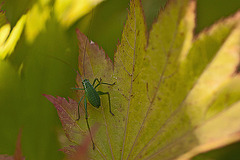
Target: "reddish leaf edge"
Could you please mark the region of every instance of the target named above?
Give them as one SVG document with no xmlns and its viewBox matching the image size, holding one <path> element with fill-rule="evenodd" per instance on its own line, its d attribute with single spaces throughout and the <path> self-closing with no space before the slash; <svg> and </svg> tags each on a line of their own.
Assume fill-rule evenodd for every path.
<svg viewBox="0 0 240 160">
<path fill-rule="evenodd" d="M 16 145 L 15 152 L 13 156 L 5 155 L 0 155 L 0 160 L 25 160 L 25 157 L 22 156 L 21 143 L 22 129 L 20 129 L 18 135 Z"/>
<path fill-rule="evenodd" d="M 66 155 L 68 160 L 86 160 L 90 159 L 88 152 L 90 148 L 92 145 L 90 134 L 88 133 L 84 138 L 80 145 L 71 145 L 58 150 L 64 152 Z M 99 124 L 95 124 L 91 127 L 91 131 L 93 136 L 93 138 L 96 133 L 99 127 Z"/>
<path fill-rule="evenodd" d="M 91 150 L 92 148 L 92 143 L 90 135 L 89 131 L 88 134 L 83 138 L 82 142 L 79 142 L 79 145 L 70 145 L 58 150 L 64 152 L 69 160 L 88 160 L 89 158 L 88 152 L 91 146 Z M 47 98 L 55 107 L 57 109 L 55 105 L 58 105 L 57 101 L 60 97 L 60 99 L 65 99 L 67 101 L 65 98 L 57 96 L 55 97 L 51 95 L 43 94 L 43 96 Z M 96 123 L 91 127 L 91 131 L 93 138 L 96 133 L 100 125 L 97 123 Z M 97 145 L 96 148 L 97 149 L 98 149 Z M 67 136 L 66 133 L 65 135 Z M 69 99 L 70 101 L 70 98 Z"/>
</svg>

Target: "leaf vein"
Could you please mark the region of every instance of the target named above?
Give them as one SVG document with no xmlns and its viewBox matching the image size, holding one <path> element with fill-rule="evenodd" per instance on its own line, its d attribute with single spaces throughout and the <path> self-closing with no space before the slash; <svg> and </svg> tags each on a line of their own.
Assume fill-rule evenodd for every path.
<svg viewBox="0 0 240 160">
<path fill-rule="evenodd" d="M 113 150 L 112 149 L 111 142 L 108 130 L 108 126 L 107 121 L 103 110 L 103 106 L 102 109 L 102 113 L 104 118 L 106 129 L 106 133 L 109 146 L 111 151 L 112 159 L 114 160 Z"/>
<path fill-rule="evenodd" d="M 128 123 L 129 113 L 130 104 L 132 96 L 131 97 L 132 93 L 133 81 L 135 66 L 135 62 L 136 46 L 136 35 L 137 37 L 136 30 L 136 14 L 135 7 L 133 11 L 134 15 L 134 48 L 132 48 L 127 39 L 126 39 L 129 45 L 133 50 L 133 59 L 131 79 L 130 87 L 130 91 L 128 103 L 127 112 L 125 126 L 124 133 L 124 137 L 122 149 L 121 160 L 123 159 L 124 147 L 126 140 L 126 132 Z"/>
<path fill-rule="evenodd" d="M 144 125 L 146 121 L 148 114 L 149 114 L 154 101 L 155 101 L 158 92 L 160 87 L 161 87 L 162 82 L 164 79 L 164 75 L 166 71 L 168 63 L 170 56 L 173 46 L 173 45 L 175 41 L 178 29 L 178 25 L 180 22 L 180 17 L 181 19 L 180 15 L 182 14 L 178 14 L 177 22 L 176 23 L 174 32 L 171 43 L 170 42 L 170 46 L 167 52 L 166 57 L 166 61 L 164 65 L 163 70 L 161 74 L 156 88 L 153 96 L 152 100 L 151 100 L 149 105 L 147 111 L 140 128 L 138 132 L 134 142 L 130 151 L 128 157 L 130 157 L 130 155 L 134 147 L 135 146 L 140 134 L 142 131 Z M 139 155 L 135 156 L 138 157 L 138 156 Z"/>
<path fill-rule="evenodd" d="M 123 34 L 124 37 L 128 44 L 130 48 L 134 51 L 134 49 L 136 48 L 132 47 L 125 34 Z M 136 34 L 136 33 L 135 32 L 135 34 Z"/>
</svg>

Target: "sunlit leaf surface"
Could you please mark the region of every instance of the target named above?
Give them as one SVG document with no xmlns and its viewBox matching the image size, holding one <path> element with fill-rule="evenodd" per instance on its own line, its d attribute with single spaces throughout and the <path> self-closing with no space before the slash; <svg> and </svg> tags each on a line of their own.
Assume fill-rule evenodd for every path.
<svg viewBox="0 0 240 160">
<path fill-rule="evenodd" d="M 4 59 L 4 58 L 12 53 L 22 33 L 26 20 L 26 15 L 23 15 L 19 20 L 15 26 L 12 30 L 8 38 L 6 39 L 9 33 L 9 26 L 6 26 L 7 24 L 3 26 L 5 28 L 1 28 L 1 34 L 2 34 L 4 38 L 0 41 L 5 40 L 5 43 L 1 42 L 4 44 L 0 45 L 0 59 Z"/>
<path fill-rule="evenodd" d="M 103 1 L 104 0 L 56 0 L 54 7 L 55 14 L 60 23 L 65 27 L 68 27 L 72 25 L 78 19 L 87 13 L 91 11 L 95 6 Z"/>
<path fill-rule="evenodd" d="M 31 8 L 32 9 L 28 11 L 27 16 L 26 23 L 25 34 L 29 43 L 32 43 L 33 41 L 40 32 L 45 29 L 45 26 L 46 22 L 50 17 L 50 9 L 47 5 L 43 6 L 39 5 L 41 4 L 36 4 Z"/>
<path fill-rule="evenodd" d="M 114 63 L 107 56 L 94 42 L 89 42 L 85 35 L 77 31 L 79 42 L 79 70 L 82 78 L 86 78 L 93 82 L 94 78 L 102 78 L 103 82 L 111 83 L 116 82 L 115 86 L 107 86 L 101 85 L 97 90 L 110 92 L 113 116 L 109 112 L 107 96 L 101 96 L 102 108 L 96 109 L 88 103 L 88 112 L 90 125 L 97 123 L 101 124 L 94 138 L 96 149 L 89 148 L 92 159 L 154 159 L 158 160 L 179 159 L 187 159 L 199 153 L 231 143 L 240 139 L 240 84 L 239 72 L 240 46 L 240 13 L 221 21 L 194 37 L 195 13 L 196 1 L 180 0 L 170 0 L 165 9 L 161 11 L 157 20 L 153 25 L 148 36 L 141 4 L 139 0 L 132 0 L 120 43 L 115 54 Z M 72 100 L 61 99 L 69 106 L 68 116 L 76 117 L 77 103 Z M 81 110 L 81 119 L 77 126 L 87 132 L 84 116 L 84 110 Z M 56 107 L 61 104 L 58 98 L 48 96 Z M 68 117 L 64 121 L 62 114 L 58 114 L 64 127 L 68 122 Z M 65 131 L 67 135 L 76 129 L 69 128 Z M 77 101 L 85 92 L 77 92 Z M 82 88 L 80 77 L 77 77 L 77 84 Z M 84 108 L 82 102 L 79 107 Z M 79 138 L 75 142 L 79 144 Z"/>
</svg>

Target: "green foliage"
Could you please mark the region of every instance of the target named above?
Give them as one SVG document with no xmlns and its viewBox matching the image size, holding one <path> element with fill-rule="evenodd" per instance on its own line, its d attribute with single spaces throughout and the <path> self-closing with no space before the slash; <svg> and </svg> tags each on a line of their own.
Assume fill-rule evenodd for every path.
<svg viewBox="0 0 240 160">
<path fill-rule="evenodd" d="M 56 1 L 46 0 L 7 0 L 1 4 L 0 21 L 0 112 L 0 159 L 6 155 L 13 155 L 19 127 L 23 129 L 22 138 L 22 155 L 28 159 L 40 160 L 45 159 L 62 159 L 63 155 L 57 149 L 65 147 L 62 151 L 67 152 L 72 160 L 77 157 L 89 157 L 97 159 L 127 159 L 140 158 L 170 159 L 174 158 L 185 159 L 206 151 L 223 146 L 239 140 L 239 107 L 239 55 L 239 14 L 217 23 L 210 28 L 203 31 L 198 35 L 192 34 L 195 27 L 195 1 L 191 2 L 176 0 L 169 1 L 156 20 L 157 10 L 165 6 L 166 0 L 159 1 L 155 0 L 143 1 L 143 7 L 146 14 L 142 13 L 142 4 L 138 1 L 132 1 L 127 22 L 125 19 L 127 14 L 128 0 L 111 0 L 105 1 L 91 14 L 84 17 L 79 22 L 80 13 L 76 11 L 78 1 L 73 1 L 62 8 L 63 12 L 56 12 Z M 76 122 L 77 103 L 83 92 L 73 93 L 74 98 L 68 101 L 64 98 L 72 95 L 70 88 L 82 84 L 79 77 L 75 80 L 76 74 L 72 69 L 78 67 L 81 73 L 85 72 L 91 83 L 95 77 L 101 78 L 106 82 L 117 82 L 114 87 L 101 86 L 99 90 L 110 91 L 114 117 L 109 113 L 107 96 L 102 96 L 102 107 L 97 110 L 89 105 L 88 110 L 90 124 L 95 132 L 94 139 L 98 148 L 93 152 L 90 142 L 84 117 L 85 112 L 81 105 L 81 120 Z M 107 54 L 95 44 L 87 42 L 87 54 L 84 59 L 84 48 L 87 37 L 78 32 L 79 46 L 78 50 L 75 28 L 80 28 L 83 33 L 90 31 L 88 37 L 102 46 Z M 204 10 L 205 16 L 200 12 L 203 2 L 198 0 L 197 25 L 197 33 L 202 26 L 204 16 L 206 20 L 214 15 Z M 58 121 L 57 115 L 51 103 L 47 101 L 43 94 L 54 95 L 46 97 L 55 104 L 67 138 L 61 134 L 62 127 Z M 122 36 L 121 43 L 117 46 L 114 63 L 109 59 L 113 59 L 117 41 Z M 72 15 L 70 23 L 64 25 L 64 17 Z M 61 60 L 68 63 L 72 67 L 66 66 Z M 77 153 L 68 152 L 76 149 Z M 54 99 L 55 95 L 61 96 Z"/>
<path fill-rule="evenodd" d="M 116 86 L 108 87 L 103 86 L 98 90 L 109 91 L 111 95 L 112 111 L 116 116 L 109 114 L 107 97 L 102 97 L 102 108 L 97 110 L 93 107 L 88 107 L 88 112 L 90 124 L 99 123 L 99 129 L 94 138 L 96 145 L 96 150 L 89 148 L 90 156 L 94 159 L 188 159 L 199 153 L 207 151 L 239 140 L 240 120 L 239 116 L 240 106 L 239 74 L 237 68 L 239 64 L 240 38 L 240 14 L 236 12 L 234 16 L 219 22 L 207 30 L 202 31 L 197 37 L 193 33 L 195 22 L 195 13 L 196 1 L 171 0 L 159 15 L 158 19 L 153 25 L 148 38 L 141 4 L 139 0 L 132 0 L 128 17 L 122 35 L 121 42 L 118 46 L 114 59 L 114 64 L 97 45 L 89 42 L 83 34 L 78 33 L 80 53 L 79 58 L 79 71 L 92 82 L 96 77 L 101 78 L 106 82 L 116 82 Z M 81 139 L 80 134 L 86 135 L 86 126 L 84 118 L 76 122 L 77 103 L 71 99 L 67 101 L 60 97 L 46 96 L 56 107 L 68 139 L 72 142 L 79 144 Z M 81 92 L 77 92 L 78 99 L 85 93 Z M 81 103 L 81 116 L 85 112 Z M 80 87 L 81 80 L 78 76 L 77 81 Z"/>
</svg>

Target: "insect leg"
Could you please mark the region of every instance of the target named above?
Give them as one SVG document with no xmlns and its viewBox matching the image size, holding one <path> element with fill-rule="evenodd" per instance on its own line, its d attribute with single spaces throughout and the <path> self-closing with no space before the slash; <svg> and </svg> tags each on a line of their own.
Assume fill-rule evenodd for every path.
<svg viewBox="0 0 240 160">
<path fill-rule="evenodd" d="M 95 145 L 93 140 L 91 132 L 88 121 L 87 107 L 87 101 L 86 96 L 84 100 L 85 113 L 85 117 L 87 125 L 90 135 L 93 146 L 93 149 L 95 149 Z"/>
<path fill-rule="evenodd" d="M 115 85 L 115 82 L 111 84 L 107 83 L 101 82 L 101 79 L 98 84 L 94 87 L 96 89 L 99 85 L 103 84 L 108 85 L 112 85 L 110 86 Z"/>
<path fill-rule="evenodd" d="M 101 84 L 110 85 L 115 85 L 117 83 L 115 82 L 111 84 L 102 82 Z"/>
<path fill-rule="evenodd" d="M 78 118 L 76 120 L 78 121 L 80 118 L 80 104 L 82 100 L 85 95 L 83 95 L 80 99 L 80 101 L 78 103 Z"/>
<path fill-rule="evenodd" d="M 104 92 L 98 91 L 98 94 L 101 95 L 106 95 L 107 94 L 108 95 L 109 105 L 109 111 L 114 117 L 114 115 L 111 110 L 110 96 L 109 92 Z"/>
<path fill-rule="evenodd" d="M 95 78 L 92 85 L 94 86 L 94 85 L 97 80 L 98 84 L 100 84 L 101 79 L 100 82 L 98 78 Z"/>
</svg>

